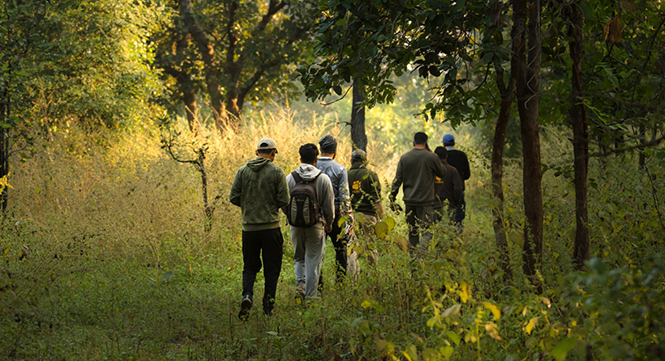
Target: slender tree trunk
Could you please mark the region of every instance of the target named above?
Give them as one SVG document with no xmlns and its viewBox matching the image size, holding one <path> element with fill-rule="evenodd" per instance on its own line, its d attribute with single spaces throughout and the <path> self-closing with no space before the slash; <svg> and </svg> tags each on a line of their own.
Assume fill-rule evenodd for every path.
<svg viewBox="0 0 665 361">
<path fill-rule="evenodd" d="M 220 82 L 220 75 L 217 66 L 217 61 L 214 48 L 210 42 L 206 33 L 196 22 L 192 14 L 192 7 L 191 0 L 179 0 L 179 11 L 184 23 L 185 29 L 191 36 L 198 48 L 204 63 L 205 79 L 206 86 L 210 99 L 216 126 L 222 134 L 226 131 L 227 121 L 226 111 L 224 103 L 224 97 L 221 91 Z"/>
<path fill-rule="evenodd" d="M 543 288 L 536 276 L 542 265 L 543 209 L 542 200 L 542 188 L 541 184 L 542 176 L 539 131 L 539 97 L 541 54 L 541 0 L 530 0 L 529 19 L 526 30 L 528 52 L 523 47 L 518 55 L 524 65 L 520 70 L 517 85 L 517 94 L 522 143 L 523 165 L 523 180 L 524 206 L 526 221 L 524 232 L 523 261 L 524 272 L 539 291 Z M 526 15 L 526 0 L 516 0 L 514 3 L 515 11 Z"/>
<path fill-rule="evenodd" d="M 367 142 L 368 142 L 365 130 L 365 108 L 363 104 L 364 102 L 364 85 L 358 79 L 353 86 L 352 97 L 351 130 L 351 137 L 354 147 L 367 151 Z"/>
<path fill-rule="evenodd" d="M 9 173 L 9 139 L 8 128 L 2 127 L 0 130 L 0 178 L 7 176 Z M 0 96 L 0 124 L 3 125 L 7 122 L 10 116 L 10 102 L 8 89 L 3 89 L 2 93 Z M 5 187 L 0 195 L 0 216 L 5 214 L 8 203 L 8 189 Z"/>
<path fill-rule="evenodd" d="M 571 7 L 571 16 L 569 28 L 569 34 L 572 38 L 569 45 L 572 64 L 572 88 L 573 102 L 570 112 L 573 130 L 574 170 L 574 176 L 576 207 L 576 233 L 574 246 L 573 257 L 576 269 L 582 269 L 590 256 L 590 247 L 588 223 L 587 184 L 589 148 L 589 142 L 587 128 L 587 113 L 583 98 L 582 58 L 583 36 L 582 30 L 584 18 L 580 6 L 581 0 L 576 0 Z"/>
<path fill-rule="evenodd" d="M 183 89 L 183 100 L 185 104 L 185 109 L 187 117 L 189 129 L 195 135 L 201 135 L 201 126 L 199 122 L 198 115 L 198 108 L 195 91 L 192 87 L 187 87 Z"/>
<path fill-rule="evenodd" d="M 498 201 L 492 211 L 494 219 L 493 225 L 497 250 L 499 254 L 499 265 L 503 272 L 503 281 L 512 279 L 512 270 L 508 245 L 504 223 L 503 163 L 503 159 L 505 147 L 505 136 L 510 116 L 512 103 L 515 96 L 517 78 L 521 64 L 518 55 L 524 43 L 525 19 L 525 12 L 513 16 L 513 24 L 511 32 L 511 47 L 512 51 L 511 64 L 511 70 L 507 86 L 504 80 L 504 68 L 500 65 L 495 65 L 497 87 L 501 95 L 500 109 L 494 133 L 491 164 L 491 176 L 493 197 Z M 497 1 L 492 18 L 497 19 L 495 24 L 502 29 L 501 17 L 501 6 Z"/>
<path fill-rule="evenodd" d="M 503 272 L 503 277 L 504 281 L 512 279 L 512 271 L 508 246 L 504 224 L 504 216 L 503 169 L 503 158 L 505 146 L 505 135 L 510 115 L 510 110 L 514 93 L 508 93 L 507 89 L 503 89 L 499 115 L 495 129 L 493 141 L 491 164 L 491 173 L 493 197 L 499 201 L 492 210 L 494 218 L 493 225 L 497 249 L 499 254 L 499 264 Z"/>
<path fill-rule="evenodd" d="M 640 125 L 639 130 L 639 134 L 638 138 L 641 145 L 644 146 L 646 143 L 646 130 L 644 125 Z M 640 149 L 639 152 L 639 158 L 638 165 L 639 169 L 644 169 L 646 164 L 646 158 L 645 154 L 644 149 Z"/>
<path fill-rule="evenodd" d="M 198 151 L 198 164 L 197 162 L 198 169 L 201 175 L 202 187 L 202 196 L 204 207 L 205 220 L 204 227 L 205 232 L 210 232 L 212 225 L 212 218 L 213 208 L 209 204 L 208 200 L 207 181 L 207 174 L 205 164 L 205 148 L 199 148 Z"/>
</svg>

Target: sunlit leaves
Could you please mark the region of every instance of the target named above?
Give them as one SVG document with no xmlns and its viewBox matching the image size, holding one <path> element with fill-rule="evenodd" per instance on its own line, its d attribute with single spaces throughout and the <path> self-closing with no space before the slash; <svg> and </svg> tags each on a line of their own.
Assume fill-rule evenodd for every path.
<svg viewBox="0 0 665 361">
<path fill-rule="evenodd" d="M 386 217 L 381 221 L 376 223 L 374 227 L 375 231 L 375 234 L 381 239 L 385 239 L 388 233 L 394 228 L 395 224 L 395 223 L 394 219 L 390 217 Z"/>
<path fill-rule="evenodd" d="M 533 317 L 535 318 L 530 319 L 526 325 L 524 329 L 525 332 L 530 335 L 533 330 L 536 326 L 538 322 L 538 317 Z"/>
<path fill-rule="evenodd" d="M 483 306 L 489 310 L 493 315 L 495 320 L 499 320 L 501 317 L 501 312 L 498 307 L 493 304 L 490 302 L 482 302 Z"/>
<path fill-rule="evenodd" d="M 471 296 L 471 289 L 469 285 L 466 281 L 461 281 L 459 286 L 459 290 L 458 293 L 463 303 L 466 303 Z"/>
<path fill-rule="evenodd" d="M 500 336 L 498 330 L 498 326 L 494 323 L 486 323 L 484 326 L 485 330 L 490 337 L 498 341 L 503 341 L 503 340 Z"/>
<path fill-rule="evenodd" d="M 441 315 L 441 317 L 446 318 L 454 316 L 459 314 L 460 312 L 461 306 L 460 304 L 456 304 L 446 309 Z"/>
</svg>

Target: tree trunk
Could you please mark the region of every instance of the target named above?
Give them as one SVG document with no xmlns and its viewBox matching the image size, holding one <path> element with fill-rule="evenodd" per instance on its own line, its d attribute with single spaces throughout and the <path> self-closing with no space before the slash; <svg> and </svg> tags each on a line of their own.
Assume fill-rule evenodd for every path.
<svg viewBox="0 0 665 361">
<path fill-rule="evenodd" d="M 503 272 L 503 281 L 509 281 L 512 277 L 512 270 L 508 245 L 504 223 L 503 164 L 503 159 L 505 147 L 505 136 L 510 116 L 512 103 L 515 96 L 517 75 L 521 66 L 520 59 L 515 55 L 520 53 L 520 47 L 524 45 L 525 17 L 525 11 L 514 16 L 511 34 L 512 44 L 511 70 L 507 87 L 504 80 L 504 69 L 500 64 L 495 66 L 497 86 L 501 96 L 500 110 L 494 134 L 491 163 L 491 181 L 493 198 L 498 200 L 492 211 L 494 219 L 493 224 L 496 245 L 499 256 L 499 265 Z M 493 14 L 495 19 L 501 19 L 501 6 L 496 6 L 494 10 L 497 14 Z M 498 22 L 496 26 L 503 27 Z"/>
<path fill-rule="evenodd" d="M 640 145 L 645 146 L 646 142 L 646 130 L 644 125 L 640 125 L 639 128 L 639 132 L 638 139 L 640 143 Z M 644 150 L 645 149 L 640 149 L 638 153 L 639 155 L 638 165 L 639 169 L 644 169 L 646 165 L 646 156 Z"/>
<path fill-rule="evenodd" d="M 524 47 L 520 47 L 519 57 L 523 66 L 521 66 L 517 84 L 517 95 L 522 143 L 524 208 L 526 219 L 524 231 L 523 262 L 523 269 L 533 285 L 540 291 L 542 286 L 536 277 L 542 265 L 543 209 L 542 200 L 542 176 L 539 131 L 539 97 L 541 54 L 541 0 L 530 0 L 530 14 L 526 30 L 528 46 L 528 52 Z M 515 13 L 526 14 L 527 7 L 526 0 L 516 0 L 514 3 Z"/>
<path fill-rule="evenodd" d="M 211 106 L 216 126 L 220 132 L 225 133 L 228 120 L 224 103 L 224 97 L 221 91 L 220 82 L 220 78 L 214 48 L 210 42 L 206 33 L 196 22 L 192 14 L 192 9 L 191 0 L 180 0 L 179 5 L 179 11 L 184 23 L 186 31 L 191 35 L 199 50 L 204 63 L 205 77 L 206 88 L 210 97 Z"/>
<path fill-rule="evenodd" d="M 9 172 L 9 139 L 8 128 L 0 128 L 0 178 L 8 176 Z M 8 89 L 3 89 L 0 99 L 0 124 L 4 125 L 9 120 L 10 114 L 10 102 Z M 5 187 L 0 194 L 0 216 L 4 216 L 7 208 L 8 200 L 7 187 Z"/>
<path fill-rule="evenodd" d="M 588 224 L 587 183 L 589 148 L 589 142 L 587 128 L 587 114 L 583 98 L 582 57 L 583 35 L 582 30 L 584 18 L 580 6 L 580 0 L 578 0 L 571 5 L 571 16 L 569 28 L 571 39 L 569 46 L 572 63 L 572 88 L 573 102 L 570 112 L 573 131 L 574 166 L 574 175 L 576 210 L 576 232 L 573 255 L 575 268 L 579 270 L 583 268 L 585 262 L 589 260 L 590 254 L 590 246 Z"/>
<path fill-rule="evenodd" d="M 493 141 L 491 164 L 491 179 L 492 183 L 493 197 L 498 200 L 497 205 L 492 210 L 494 219 L 493 224 L 497 249 L 499 256 L 499 265 L 503 272 L 503 277 L 504 281 L 512 279 L 512 270 L 510 262 L 510 257 L 504 223 L 504 209 L 503 205 L 504 201 L 503 186 L 503 157 L 505 146 L 505 135 L 510 115 L 510 110 L 512 102 L 514 96 L 514 92 L 500 85 L 501 95 L 501 102 L 499 115 L 495 129 Z M 497 77 L 503 77 L 503 71 L 497 73 Z"/>
<path fill-rule="evenodd" d="M 201 126 L 198 119 L 198 107 L 196 99 L 196 95 L 194 89 L 190 86 L 183 86 L 183 100 L 185 104 L 185 109 L 187 117 L 189 129 L 195 135 L 201 135 Z"/>
<path fill-rule="evenodd" d="M 204 208 L 204 213 L 205 217 L 204 224 L 204 232 L 210 232 L 212 225 L 212 220 L 213 208 L 209 204 L 208 199 L 207 184 L 208 186 L 207 178 L 207 174 L 205 164 L 205 158 L 206 156 L 204 148 L 199 148 L 197 152 L 198 154 L 198 164 L 197 162 L 198 169 L 201 175 L 202 189 L 202 197 Z"/>
<path fill-rule="evenodd" d="M 354 148 L 361 149 L 365 151 L 367 150 L 367 142 L 368 142 L 365 129 L 365 108 L 363 104 L 364 102 L 364 87 L 360 81 L 356 80 L 355 84 L 353 85 L 352 98 L 351 131 L 351 137 Z"/>
</svg>

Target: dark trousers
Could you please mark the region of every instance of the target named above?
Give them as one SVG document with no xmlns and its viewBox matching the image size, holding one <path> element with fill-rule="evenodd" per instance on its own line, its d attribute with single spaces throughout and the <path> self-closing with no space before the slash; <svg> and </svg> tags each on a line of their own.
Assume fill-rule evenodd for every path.
<svg viewBox="0 0 665 361">
<path fill-rule="evenodd" d="M 265 287 L 263 299 L 263 308 L 265 312 L 273 310 L 276 295 L 276 291 L 279 278 L 281 271 L 283 251 L 283 238 L 280 228 L 256 231 L 242 231 L 242 247 L 244 267 L 243 268 L 243 295 L 249 295 L 251 299 L 253 296 L 253 288 L 257 273 L 261 270 L 263 260 Z"/>
<path fill-rule="evenodd" d="M 465 214 L 466 204 L 464 196 L 464 194 L 462 194 L 461 200 L 459 205 L 458 206 L 455 211 L 454 218 L 454 224 L 460 228 L 461 230 L 462 226 L 462 222 L 465 218 Z"/>
<path fill-rule="evenodd" d="M 335 221 L 334 221 L 331 232 L 327 233 L 327 236 L 329 236 L 333 244 L 335 251 L 336 266 L 336 270 L 338 278 L 342 276 L 346 275 L 347 268 L 348 264 L 347 257 L 348 256 L 346 235 L 345 234 L 340 237 L 343 231 L 339 224 L 340 214 L 336 213 Z"/>
<path fill-rule="evenodd" d="M 429 229 L 435 218 L 434 210 L 433 206 L 412 206 L 406 205 L 406 219 L 409 230 L 409 247 L 410 251 L 415 250 L 420 245 L 427 246 L 432 236 Z M 421 231 L 423 240 L 422 245 L 420 241 L 420 237 Z"/>
<path fill-rule="evenodd" d="M 335 219 L 332 226 L 332 230 L 330 232 L 326 232 L 326 236 L 329 236 L 333 244 L 335 250 L 336 276 L 337 280 L 339 281 L 346 275 L 348 263 L 347 241 L 345 235 L 340 236 L 344 230 L 339 225 L 339 221 L 341 217 L 340 212 L 336 212 Z M 321 270 L 321 275 L 319 279 L 319 291 L 323 291 L 323 270 Z"/>
</svg>

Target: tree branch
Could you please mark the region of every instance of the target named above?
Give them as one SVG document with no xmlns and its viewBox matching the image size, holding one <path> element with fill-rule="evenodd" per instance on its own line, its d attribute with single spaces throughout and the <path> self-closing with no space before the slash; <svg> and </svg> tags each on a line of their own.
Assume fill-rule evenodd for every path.
<svg viewBox="0 0 665 361">
<path fill-rule="evenodd" d="M 665 134 L 661 135 L 661 136 L 651 140 L 651 141 L 647 142 L 637 145 L 623 148 L 615 149 L 604 152 L 598 152 L 590 154 L 589 153 L 589 157 L 603 157 L 615 154 L 625 153 L 626 152 L 653 147 L 660 144 L 661 142 L 665 141 Z"/>
</svg>

